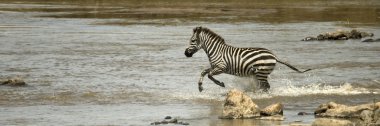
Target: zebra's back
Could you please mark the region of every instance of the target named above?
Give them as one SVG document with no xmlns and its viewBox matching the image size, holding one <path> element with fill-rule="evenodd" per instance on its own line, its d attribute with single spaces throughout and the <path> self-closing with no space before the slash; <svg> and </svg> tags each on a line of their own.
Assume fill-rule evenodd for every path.
<svg viewBox="0 0 380 126">
<path fill-rule="evenodd" d="M 225 56 L 225 60 L 227 63 L 227 69 L 226 73 L 239 76 L 249 76 L 253 75 L 260 76 L 266 76 L 272 72 L 276 64 L 277 60 L 276 61 L 276 56 L 267 49 L 263 48 L 235 48 L 234 50 L 229 53 L 229 55 Z"/>
</svg>

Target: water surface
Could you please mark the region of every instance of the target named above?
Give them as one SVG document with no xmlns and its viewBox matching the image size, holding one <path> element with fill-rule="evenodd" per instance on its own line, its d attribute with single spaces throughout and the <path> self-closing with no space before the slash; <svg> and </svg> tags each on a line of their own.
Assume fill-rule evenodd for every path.
<svg viewBox="0 0 380 126">
<path fill-rule="evenodd" d="M 367 103 L 380 98 L 380 57 L 380 43 L 361 43 L 360 40 L 303 42 L 299 40 L 307 36 L 314 36 L 328 31 L 356 29 L 374 33 L 376 38 L 380 33 L 380 19 L 379 2 L 375 1 L 289 1 L 197 1 L 193 2 L 164 0 L 158 1 L 74 1 L 66 0 L 8 1 L 0 1 L 0 56 L 2 60 L 0 64 L 0 77 L 20 76 L 30 85 L 25 87 L 0 87 L 0 125 L 147 125 L 168 115 L 176 117 L 193 125 L 286 125 L 292 122 L 301 120 L 305 123 L 312 123 L 314 116 L 296 116 L 299 111 L 312 112 L 319 104 L 331 101 L 347 104 Z M 223 37 L 229 44 L 240 47 L 262 47 L 270 49 L 280 58 L 302 69 L 310 68 L 315 69 L 304 74 L 297 73 L 283 65 L 278 65 L 270 78 L 271 89 L 269 94 L 253 93 L 252 78 L 241 78 L 223 74 L 215 77 L 226 84 L 226 88 L 221 88 L 205 78 L 204 83 L 204 92 L 198 93 L 197 83 L 201 71 L 209 67 L 208 59 L 202 50 L 189 59 L 182 54 L 190 39 L 192 30 L 196 26 L 208 27 Z M 228 120 L 220 120 L 223 99 L 227 91 L 233 88 L 245 90 L 259 106 L 264 106 L 277 102 L 284 102 L 286 121 Z"/>
</svg>

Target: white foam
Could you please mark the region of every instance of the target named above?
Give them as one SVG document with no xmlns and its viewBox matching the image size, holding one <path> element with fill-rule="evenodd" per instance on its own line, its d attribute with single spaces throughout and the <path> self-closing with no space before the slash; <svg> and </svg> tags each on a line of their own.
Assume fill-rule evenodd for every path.
<svg viewBox="0 0 380 126">
<path fill-rule="evenodd" d="M 278 96 L 287 96 L 292 97 L 310 95 L 347 95 L 368 94 L 372 93 L 375 94 L 378 92 L 365 89 L 367 88 L 354 87 L 349 83 L 344 83 L 340 85 L 331 85 L 320 83 L 313 83 L 300 86 L 294 84 L 289 80 L 285 80 L 283 86 L 273 86 L 269 91 L 269 93 L 264 93 L 257 91 L 251 91 L 252 87 L 243 89 L 241 89 L 247 86 L 237 87 L 237 88 L 241 90 L 245 90 L 246 94 L 255 99 L 271 98 Z M 197 99 L 210 100 L 215 100 L 222 101 L 225 97 L 226 93 L 231 89 L 236 87 L 231 87 L 221 88 L 210 87 L 202 93 L 198 92 L 189 92 L 175 93 L 173 97 L 180 99 L 193 100 Z"/>
<path fill-rule="evenodd" d="M 260 93 L 258 92 L 254 93 L 252 92 L 248 93 L 251 97 L 257 99 L 266 98 L 270 98 L 276 96 L 294 96 L 315 95 L 322 95 L 320 94 L 327 95 L 352 95 L 363 94 L 376 93 L 364 88 L 358 88 L 354 87 L 349 83 L 345 83 L 341 85 L 337 86 L 330 85 L 319 83 L 315 83 L 309 84 L 302 86 L 296 86 L 291 83 L 291 81 L 290 81 L 283 87 L 275 87 L 269 90 L 269 93 Z"/>
<path fill-rule="evenodd" d="M 172 97 L 179 99 L 186 100 L 194 100 L 198 99 L 207 100 L 213 100 L 222 101 L 224 99 L 224 95 L 228 92 L 228 89 L 226 88 L 210 88 L 212 87 L 208 88 L 207 89 L 202 92 L 195 91 L 193 92 L 180 92 L 174 93 L 173 92 Z M 206 89 L 206 87 L 204 88 Z"/>
</svg>

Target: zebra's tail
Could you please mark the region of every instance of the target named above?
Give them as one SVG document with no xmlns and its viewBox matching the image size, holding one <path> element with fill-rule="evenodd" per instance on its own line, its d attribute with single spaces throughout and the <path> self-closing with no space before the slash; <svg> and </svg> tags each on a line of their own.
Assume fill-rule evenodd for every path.
<svg viewBox="0 0 380 126">
<path fill-rule="evenodd" d="M 278 62 L 285 65 L 294 70 L 300 73 L 303 73 L 311 70 L 313 69 L 309 69 L 302 71 L 301 71 L 296 68 L 288 63 L 277 59 L 277 63 Z"/>
</svg>

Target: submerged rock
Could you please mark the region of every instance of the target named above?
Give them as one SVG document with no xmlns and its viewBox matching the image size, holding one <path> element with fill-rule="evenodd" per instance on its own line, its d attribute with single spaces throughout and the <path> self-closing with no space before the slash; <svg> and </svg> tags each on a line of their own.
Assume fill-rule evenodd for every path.
<svg viewBox="0 0 380 126">
<path fill-rule="evenodd" d="M 189 125 L 189 123 L 185 122 L 179 122 L 178 119 L 174 118 L 170 117 L 172 116 L 167 116 L 163 119 L 165 120 L 159 121 L 161 122 L 158 121 L 150 123 L 152 125 L 157 125 L 166 124 L 170 124 L 185 125 Z"/>
<path fill-rule="evenodd" d="M 172 119 L 172 117 L 170 116 L 166 116 L 165 119 Z"/>
<path fill-rule="evenodd" d="M 345 31 L 339 30 L 332 32 L 328 32 L 321 34 L 320 34 L 316 37 L 310 37 L 310 36 L 303 39 L 300 41 L 314 41 L 319 40 L 317 41 L 328 40 L 340 40 L 355 39 L 359 39 L 367 37 L 371 37 L 375 34 L 372 33 L 364 32 L 359 31 L 355 29 L 354 29 L 350 31 Z"/>
<path fill-rule="evenodd" d="M 370 39 L 366 39 L 361 42 L 380 42 L 380 38 L 375 39 L 369 38 Z"/>
<path fill-rule="evenodd" d="M 189 125 L 189 123 L 185 122 L 180 123 L 183 125 Z"/>
<path fill-rule="evenodd" d="M 175 118 L 170 120 L 169 119 L 168 123 L 178 123 L 178 120 Z"/>
<path fill-rule="evenodd" d="M 24 80 L 19 77 L 10 77 L 12 78 L 4 79 L 0 80 L 0 85 L 15 86 L 25 86 L 26 84 Z"/>
<path fill-rule="evenodd" d="M 302 112 L 300 112 L 296 115 L 314 115 L 314 113 Z"/>
<path fill-rule="evenodd" d="M 151 125 L 158 125 L 162 123 L 160 122 L 155 122 L 151 123 Z"/>
<path fill-rule="evenodd" d="M 220 118 L 232 119 L 243 118 L 250 118 L 259 117 L 260 115 L 260 111 L 258 106 L 254 103 L 250 97 L 246 95 L 242 92 L 236 89 L 231 89 L 227 94 L 227 96 L 225 100 L 223 112 L 221 117 Z"/>
<path fill-rule="evenodd" d="M 285 117 L 281 115 L 274 115 L 270 116 L 261 116 L 258 118 L 256 119 L 265 120 L 277 121 L 281 121 L 285 120 Z"/>
</svg>

